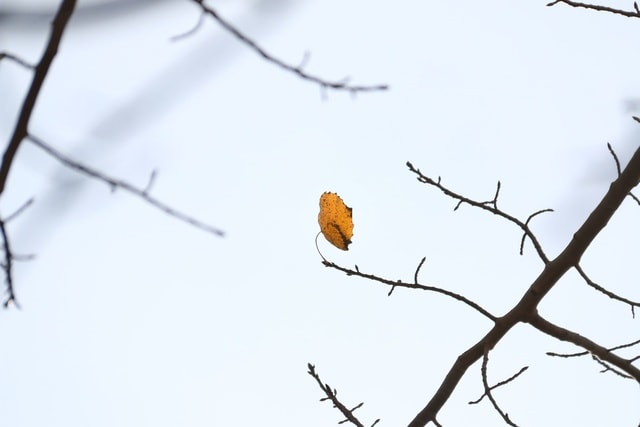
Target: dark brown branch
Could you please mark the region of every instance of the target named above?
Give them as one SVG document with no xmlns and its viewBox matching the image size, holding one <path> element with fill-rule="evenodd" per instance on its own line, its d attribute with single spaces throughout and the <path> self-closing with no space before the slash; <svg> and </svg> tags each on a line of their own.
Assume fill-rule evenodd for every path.
<svg viewBox="0 0 640 427">
<path fill-rule="evenodd" d="M 310 74 L 303 70 L 301 66 L 293 66 L 273 56 L 228 21 L 223 18 L 212 8 L 206 5 L 203 0 L 192 0 L 198 4 L 204 13 L 210 16 L 227 31 L 267 61 L 285 70 L 294 74 L 303 79 L 317 84 L 324 89 L 344 90 L 353 93 L 359 92 L 380 91 L 388 90 L 388 85 L 384 84 L 374 85 L 350 85 L 347 79 L 336 81 L 329 81 L 314 75 Z"/>
<path fill-rule="evenodd" d="M 614 368 L 605 362 L 594 355 L 592 355 L 592 359 L 597 363 L 603 367 L 603 369 L 599 372 L 602 373 L 611 372 L 625 379 L 632 379 L 632 377 Z"/>
<path fill-rule="evenodd" d="M 528 366 L 524 366 L 524 367 L 520 369 L 517 373 L 506 379 L 490 387 L 489 386 L 489 390 L 493 390 L 497 388 L 507 384 L 514 380 L 528 369 Z M 487 393 L 483 393 L 479 398 L 473 401 L 468 402 L 469 405 L 477 404 L 483 400 Z"/>
<path fill-rule="evenodd" d="M 617 155 L 613 149 L 610 143 L 607 143 L 607 147 L 609 151 L 613 158 L 616 165 L 617 175 L 619 176 L 621 172 L 620 163 L 620 162 Z M 631 192 L 628 194 L 636 203 L 640 205 L 640 199 Z M 634 119 L 636 119 L 635 116 Z"/>
<path fill-rule="evenodd" d="M 63 0 L 52 23 L 52 28 L 50 37 L 41 59 L 35 68 L 34 75 L 27 94 L 20 111 L 19 117 L 13 132 L 3 156 L 2 163 L 0 166 L 0 194 L 3 193 L 13 161 L 20 145 L 28 133 L 28 125 L 38 96 L 41 90 L 43 83 L 58 49 L 63 33 L 72 14 L 76 4 L 76 0 Z"/>
<path fill-rule="evenodd" d="M 528 323 L 545 334 L 552 336 L 560 340 L 570 342 L 585 349 L 591 354 L 603 361 L 616 367 L 633 378 L 640 383 L 640 369 L 634 366 L 631 361 L 623 358 L 617 355 L 610 350 L 598 344 L 579 334 L 556 325 L 546 320 L 537 313 L 529 318 Z"/>
<path fill-rule="evenodd" d="M 14 257 L 10 247 L 9 238 L 5 224 L 5 220 L 0 219 L 0 234 L 2 238 L 2 243 L 4 255 L 4 263 L 1 265 L 5 272 L 5 280 L 7 291 L 7 298 L 4 303 L 5 308 L 9 307 L 10 304 L 14 304 L 18 308 L 20 308 L 15 296 L 13 282 L 13 261 Z"/>
<path fill-rule="evenodd" d="M 640 177 L 640 148 L 638 148 L 622 173 L 611 185 L 608 191 L 597 206 L 578 230 L 563 251 L 553 260 L 547 263 L 544 269 L 531 285 L 517 304 L 504 316 L 496 320 L 494 326 L 481 340 L 459 356 L 438 388 L 426 405 L 409 424 L 409 427 L 421 427 L 434 420 L 441 408 L 446 402 L 469 367 L 483 356 L 484 352 L 493 348 L 512 327 L 521 322 L 531 323 L 541 331 L 561 339 L 573 342 L 592 352 L 602 359 L 621 369 L 640 381 L 640 371 L 628 362 L 603 348 L 579 335 L 558 328 L 545 321 L 537 313 L 537 305 L 568 270 L 578 264 L 580 259 L 593 240 L 605 226 L 622 203 L 629 191 L 637 184 Z M 447 189 L 440 189 L 446 194 L 451 192 Z M 439 183 L 430 181 L 439 188 Z"/>
<path fill-rule="evenodd" d="M 507 424 L 513 427 L 518 427 L 500 407 L 491 392 L 491 388 L 488 383 L 487 375 L 488 355 L 488 349 L 484 351 L 482 364 L 481 367 L 481 373 L 485 394 L 491 402 L 494 408 L 499 414 Z"/>
<path fill-rule="evenodd" d="M 321 262 L 326 266 L 343 272 L 350 276 L 356 276 L 385 284 L 392 287 L 400 287 L 434 292 L 442 294 L 457 300 L 467 305 L 494 322 L 497 318 L 478 304 L 459 294 L 441 288 L 414 283 L 404 282 L 400 280 L 395 281 L 387 279 L 374 275 L 360 272 L 359 269 L 352 270 L 338 265 L 332 262 L 325 260 Z M 422 265 L 422 261 L 418 268 Z"/>
<path fill-rule="evenodd" d="M 556 0 L 552 2 L 547 4 L 547 6 L 552 6 L 561 3 L 577 8 L 582 8 L 589 9 L 602 12 L 607 12 L 628 17 L 636 18 L 640 18 L 640 9 L 639 11 L 637 5 L 638 4 L 634 3 L 634 11 L 628 11 L 622 10 L 600 5 L 582 3 L 569 0 Z"/>
<path fill-rule="evenodd" d="M 363 402 L 351 409 L 349 409 L 338 399 L 336 390 L 331 388 L 328 384 L 323 382 L 315 370 L 315 366 L 308 362 L 308 374 L 312 376 L 323 391 L 327 397 L 322 398 L 321 401 L 330 400 L 337 409 L 345 416 L 345 420 L 338 422 L 341 424 L 349 422 L 358 427 L 365 427 L 352 412 L 363 405 Z M 379 422 L 379 419 L 373 423 L 372 427 Z"/>
<path fill-rule="evenodd" d="M 25 68 L 30 69 L 34 69 L 35 67 L 31 64 L 28 63 L 24 60 L 13 54 L 6 52 L 0 52 L 0 61 L 5 58 L 10 60 Z"/>
<path fill-rule="evenodd" d="M 497 189 L 493 200 L 488 202 L 480 202 L 473 200 L 454 192 L 440 183 L 442 179 L 434 180 L 426 176 L 418 169 L 413 166 L 411 162 L 407 162 L 406 164 L 410 171 L 416 174 L 419 182 L 433 186 L 437 188 L 446 195 L 458 201 L 454 210 L 456 210 L 464 203 L 468 204 L 474 207 L 479 208 L 501 217 L 517 225 L 523 231 L 524 235 L 531 240 L 538 255 L 543 262 L 547 264 L 549 260 L 543 250 L 541 245 L 536 237 L 529 227 L 528 222 L 535 216 L 544 212 L 552 212 L 552 209 L 547 209 L 541 210 L 529 216 L 528 220 L 524 223 L 520 220 L 506 213 L 497 207 L 497 200 L 500 189 L 500 182 L 498 182 Z M 521 254 L 523 246 L 521 242 Z"/>
<path fill-rule="evenodd" d="M 568 358 L 584 356 L 590 354 L 588 351 L 581 351 L 583 352 L 571 353 L 562 354 L 550 352 L 545 353 L 550 356 L 565 358 Z M 625 348 L 629 348 L 634 346 L 640 343 L 640 339 L 632 342 L 612 347 L 606 350 L 610 352 Z"/>
<path fill-rule="evenodd" d="M 640 302 L 636 302 L 620 296 L 610 291 L 599 285 L 589 278 L 578 263 L 575 268 L 583 279 L 589 286 L 598 291 L 602 293 L 612 299 L 625 303 L 629 305 L 634 309 L 636 307 L 640 307 Z"/>
<path fill-rule="evenodd" d="M 83 164 L 63 154 L 33 135 L 27 135 L 28 140 L 67 167 L 79 173 L 107 184 L 112 190 L 121 189 L 136 196 L 170 216 L 197 228 L 221 237 L 224 236 L 224 232 L 219 229 L 198 220 L 184 213 L 177 210 L 153 197 L 148 193 L 148 189 L 153 181 L 154 173 L 146 189 L 140 189 L 124 181 L 113 178 Z"/>
</svg>

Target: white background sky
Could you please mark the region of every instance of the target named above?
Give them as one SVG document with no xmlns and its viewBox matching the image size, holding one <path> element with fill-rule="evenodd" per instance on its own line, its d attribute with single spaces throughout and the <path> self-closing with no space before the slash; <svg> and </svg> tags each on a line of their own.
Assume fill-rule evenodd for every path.
<svg viewBox="0 0 640 427">
<path fill-rule="evenodd" d="M 189 0 L 138 2 L 91 10 L 89 0 L 80 1 L 39 99 L 29 130 L 45 141 L 103 171 L 143 187 L 153 169 L 158 170 L 153 195 L 228 232 L 225 238 L 214 237 L 163 215 L 141 201 L 66 170 L 26 141 L 20 149 L 0 208 L 5 216 L 33 196 L 36 203 L 9 227 L 16 252 L 36 254 L 36 260 L 16 266 L 16 293 L 23 310 L 0 310 L 0 426 L 329 426 L 340 420 L 305 369 L 309 361 L 347 404 L 366 403 L 357 413 L 367 425 L 382 417 L 382 426 L 405 425 L 425 405 L 458 355 L 481 338 L 491 325 L 470 309 L 438 295 L 400 289 L 387 298 L 388 288 L 324 268 L 314 246 L 319 196 L 324 191 L 337 191 L 354 211 L 354 238 L 349 252 L 340 252 L 321 239 L 320 248 L 329 260 L 388 278 L 411 280 L 420 258 L 427 257 L 420 281 L 462 293 L 498 315 L 508 311 L 543 267 L 529 244 L 518 256 L 519 230 L 495 217 L 465 206 L 453 214 L 454 202 L 418 182 L 405 166 L 407 160 L 461 193 L 479 200 L 492 199 L 497 179 L 502 181 L 500 207 L 523 219 L 540 208 L 554 208 L 557 212 L 537 218 L 533 227 L 550 256 L 556 255 L 606 190 L 616 171 L 605 144 L 611 142 L 625 163 L 637 144 L 638 129 L 624 103 L 639 94 L 637 44 L 640 20 L 559 6 L 547 8 L 544 1 L 424 2 L 274 0 L 210 3 L 272 54 L 295 65 L 310 51 L 307 71 L 332 80 L 350 76 L 355 84 L 389 83 L 391 91 L 358 95 L 322 90 L 265 62 L 208 19 L 196 34 L 177 43 L 169 40 L 197 23 L 199 9 Z M 602 373 L 593 361 L 549 359 L 544 352 L 576 350 L 523 326 L 514 328 L 490 355 L 489 381 L 501 381 L 527 364 L 531 369 L 494 395 L 519 425 L 636 426 L 640 417 L 637 383 Z M 570 273 L 545 299 L 540 310 L 550 320 L 609 346 L 638 339 L 638 324 L 627 308 L 595 293 Z M 638 208 L 629 199 L 585 256 L 583 267 L 598 283 L 638 301 L 637 281 Z M 0 1 L 0 46 L 34 63 L 40 57 L 56 2 Z M 439 417 L 443 425 L 495 426 L 503 423 L 488 404 L 466 405 L 482 393 L 479 364 L 472 366 Z M 7 142 L 32 73 L 4 60 L 0 64 L 0 137 Z"/>
</svg>

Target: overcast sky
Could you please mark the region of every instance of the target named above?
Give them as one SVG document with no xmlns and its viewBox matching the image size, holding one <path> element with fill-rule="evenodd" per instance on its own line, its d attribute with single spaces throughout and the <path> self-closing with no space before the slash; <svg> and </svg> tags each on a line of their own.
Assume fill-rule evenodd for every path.
<svg viewBox="0 0 640 427">
<path fill-rule="evenodd" d="M 15 252 L 36 257 L 15 267 L 15 288 L 22 309 L 0 310 L 0 426 L 332 426 L 342 419 L 305 370 L 309 361 L 348 405 L 366 402 L 357 412 L 366 425 L 381 417 L 381 426 L 405 425 L 427 403 L 457 357 L 487 332 L 492 324 L 464 305 L 436 294 L 398 289 L 389 297 L 384 286 L 325 268 L 315 247 L 319 195 L 336 191 L 353 210 L 354 236 L 348 253 L 319 238 L 322 255 L 336 263 L 388 278 L 411 281 L 420 258 L 427 256 L 420 282 L 462 293 L 498 316 L 508 311 L 543 268 L 530 243 L 519 256 L 520 230 L 494 216 L 463 206 L 454 213 L 455 202 L 417 181 L 404 164 L 408 161 L 463 195 L 489 201 L 501 180 L 500 208 L 522 219 L 543 207 L 556 210 L 535 219 L 532 226 L 550 257 L 557 255 L 615 178 L 615 166 L 605 146 L 610 141 L 624 164 L 635 148 L 640 133 L 631 117 L 639 91 L 637 46 L 640 20 L 561 6 L 545 7 L 545 1 L 427 2 L 249 0 L 209 2 L 271 54 L 294 66 L 307 57 L 304 70 L 331 81 L 349 77 L 351 84 L 389 84 L 389 91 L 356 94 L 326 90 L 268 63 L 207 18 L 193 35 L 174 42 L 171 38 L 195 27 L 200 9 L 190 0 L 98 2 L 80 1 L 38 101 L 29 131 L 64 152 L 108 174 L 144 188 L 155 169 L 153 196 L 227 232 L 222 239 L 172 219 L 140 200 L 65 169 L 27 141 L 20 150 L 0 206 L 5 217 L 32 196 L 36 202 L 9 226 Z M 519 325 L 490 353 L 489 378 L 493 384 L 529 365 L 529 371 L 494 395 L 518 425 L 636 426 L 640 417 L 637 383 L 601 371 L 592 359 L 568 360 L 548 358 L 545 351 L 572 352 L 578 349 Z M 569 272 L 539 307 L 548 319 L 609 347 L 638 339 L 638 324 L 627 307 L 599 295 Z M 639 207 L 628 200 L 583 258 L 583 267 L 595 281 L 633 300 L 640 299 L 636 274 Z M 57 1 L 0 1 L 0 51 L 8 50 L 33 63 L 39 59 Z M 469 370 L 438 418 L 444 426 L 494 426 L 503 423 L 488 402 L 467 406 L 483 392 L 478 363 Z M 0 64 L 0 138 L 7 142 L 32 74 L 5 59 Z"/>
</svg>

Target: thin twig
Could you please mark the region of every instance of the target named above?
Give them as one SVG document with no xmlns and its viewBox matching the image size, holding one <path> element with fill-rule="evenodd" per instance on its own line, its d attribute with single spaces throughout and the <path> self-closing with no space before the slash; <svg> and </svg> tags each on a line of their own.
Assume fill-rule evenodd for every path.
<svg viewBox="0 0 640 427">
<path fill-rule="evenodd" d="M 322 381 L 317 373 L 314 364 L 308 363 L 308 374 L 312 376 L 323 391 L 327 397 L 321 399 L 321 401 L 330 400 L 337 409 L 345 416 L 345 420 L 340 421 L 339 424 L 349 422 L 358 427 L 364 427 L 364 425 L 352 412 L 361 407 L 363 402 L 351 409 L 349 409 L 338 399 L 336 390 L 331 388 L 328 384 Z M 374 426 L 380 420 L 376 420 L 373 424 Z"/>
<path fill-rule="evenodd" d="M 528 222 L 535 216 L 543 212 L 553 211 L 550 209 L 543 209 L 529 216 L 526 223 L 506 213 L 497 207 L 497 198 L 499 194 L 500 185 L 499 181 L 493 201 L 488 202 L 480 202 L 473 200 L 454 192 L 448 188 L 441 184 L 440 176 L 437 181 L 426 176 L 418 169 L 413 166 L 411 162 L 407 162 L 406 164 L 410 171 L 417 175 L 417 179 L 419 182 L 433 186 L 437 188 L 446 195 L 458 201 L 454 210 L 458 208 L 461 204 L 465 203 L 492 213 L 501 217 L 517 225 L 532 242 L 537 253 L 543 263 L 548 264 L 549 260 L 543 250 L 541 245 L 536 237 L 529 227 Z"/>
<path fill-rule="evenodd" d="M 611 372 L 625 379 L 631 379 L 633 378 L 629 375 L 624 373 L 614 368 L 593 354 L 591 358 L 604 368 L 599 372 L 602 373 Z"/>
<path fill-rule="evenodd" d="M 640 302 L 636 302 L 620 296 L 610 291 L 599 285 L 589 278 L 583 270 L 579 264 L 574 267 L 580 275 L 587 284 L 594 289 L 602 293 L 612 299 L 625 303 L 629 305 L 633 308 L 636 307 L 640 307 Z"/>
<path fill-rule="evenodd" d="M 559 340 L 570 342 L 585 349 L 588 353 L 598 357 L 601 360 L 616 367 L 640 383 L 640 369 L 634 366 L 630 360 L 622 358 L 606 348 L 577 333 L 561 327 L 550 322 L 540 316 L 539 313 L 535 313 L 527 322 L 540 331 Z"/>
<path fill-rule="evenodd" d="M 552 2 L 547 4 L 547 6 L 552 6 L 556 4 L 561 3 L 577 8 L 582 8 L 589 9 L 602 12 L 607 12 L 620 15 L 627 17 L 640 18 L 640 12 L 637 7 L 636 3 L 634 3 L 634 11 L 627 11 L 613 8 L 606 6 L 577 2 L 569 0 L 556 0 Z"/>
<path fill-rule="evenodd" d="M 5 224 L 5 220 L 0 219 L 0 232 L 2 239 L 2 243 L 4 254 L 4 262 L 2 267 L 5 271 L 5 281 L 8 295 L 3 307 L 8 308 L 10 304 L 14 304 L 18 309 L 20 307 L 16 300 L 13 283 L 13 257 Z"/>
<path fill-rule="evenodd" d="M 570 353 L 563 353 L 547 352 L 546 354 L 550 356 L 565 358 L 579 357 L 584 356 L 591 354 L 587 351 L 580 351 L 582 352 Z M 640 339 L 632 342 L 612 347 L 607 349 L 609 352 L 625 348 L 629 348 L 634 346 L 640 343 Z"/>
<path fill-rule="evenodd" d="M 434 292 L 442 294 L 457 300 L 467 305 L 494 322 L 497 318 L 492 314 L 478 304 L 459 294 L 438 287 L 422 285 L 417 283 L 404 282 L 400 280 L 395 281 L 387 279 L 374 275 L 364 273 L 358 270 L 354 270 L 343 267 L 329 261 L 323 260 L 322 263 L 327 267 L 333 268 L 343 272 L 350 276 L 356 276 L 385 284 L 392 287 L 400 287 L 413 289 L 417 289 Z M 422 264 L 422 261 L 419 266 L 419 268 Z"/>
<path fill-rule="evenodd" d="M 198 20 L 194 27 L 185 32 L 171 37 L 169 41 L 178 41 L 180 40 L 188 37 L 195 33 L 201 27 L 204 22 L 205 16 L 206 16 L 204 12 L 202 12 L 199 16 Z"/>
<path fill-rule="evenodd" d="M 24 203 L 15 211 L 4 219 L 5 223 L 9 222 L 20 215 L 23 212 L 30 206 L 31 206 L 35 199 L 31 198 Z"/>
<path fill-rule="evenodd" d="M 6 52 L 0 52 L 0 60 L 5 59 L 5 58 L 10 60 L 28 69 L 34 69 L 35 67 L 34 65 L 30 64 L 16 55 Z"/>
<path fill-rule="evenodd" d="M 384 84 L 372 85 L 349 85 L 349 78 L 335 81 L 329 81 L 314 75 L 310 74 L 303 70 L 302 66 L 293 66 L 273 56 L 228 21 L 220 16 L 220 14 L 212 8 L 204 3 L 204 0 L 192 0 L 198 4 L 204 13 L 209 15 L 231 34 L 267 61 L 287 71 L 295 74 L 303 79 L 317 84 L 324 89 L 345 90 L 353 93 L 358 92 L 383 91 L 388 89 L 388 85 Z"/>
<path fill-rule="evenodd" d="M 135 187 L 127 182 L 110 177 L 71 158 L 63 154 L 30 133 L 27 137 L 33 144 L 40 148 L 67 167 L 77 172 L 102 182 L 110 186 L 111 190 L 121 189 L 136 196 L 170 216 L 197 228 L 221 237 L 224 236 L 224 232 L 221 230 L 198 220 L 189 215 L 179 211 L 149 195 L 147 189 L 142 189 Z"/>
<path fill-rule="evenodd" d="M 607 143 L 607 147 L 609 151 L 613 158 L 616 165 L 617 175 L 620 176 L 621 172 L 620 162 L 617 155 L 613 149 L 610 143 Z M 640 199 L 631 192 L 627 193 L 639 206 L 640 204 Z M 635 116 L 634 119 L 636 119 Z"/>
<path fill-rule="evenodd" d="M 490 387 L 489 386 L 489 390 L 493 390 L 504 385 L 505 385 L 514 380 L 528 369 L 528 366 L 525 366 L 522 368 L 516 373 L 510 377 Z M 485 392 L 477 399 L 473 401 L 468 402 L 469 405 L 477 404 L 483 400 L 483 398 L 487 396 L 487 393 Z"/>
<path fill-rule="evenodd" d="M 485 349 L 483 356 L 483 359 L 481 367 L 481 372 L 482 380 L 484 387 L 485 393 L 491 402 L 494 408 L 499 414 L 507 424 L 513 427 L 519 427 L 509 418 L 508 414 L 503 411 L 502 410 L 493 396 L 491 392 L 491 388 L 488 383 L 487 375 L 488 355 L 488 349 Z"/>
</svg>

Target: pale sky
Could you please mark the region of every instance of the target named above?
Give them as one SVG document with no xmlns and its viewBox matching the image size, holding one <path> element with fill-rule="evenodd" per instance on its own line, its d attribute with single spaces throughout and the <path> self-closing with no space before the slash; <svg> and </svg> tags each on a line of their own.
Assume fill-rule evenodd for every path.
<svg viewBox="0 0 640 427">
<path fill-rule="evenodd" d="M 499 316 L 514 305 L 543 267 L 529 243 L 519 256 L 520 231 L 512 225 L 465 205 L 453 213 L 455 202 L 417 181 L 404 164 L 408 161 L 465 196 L 489 201 L 501 180 L 500 208 L 522 219 L 544 207 L 557 211 L 535 219 L 532 226 L 551 258 L 561 250 L 615 178 L 615 167 L 605 145 L 610 141 L 624 164 L 637 145 L 638 126 L 625 106 L 639 94 L 637 44 L 640 20 L 561 6 L 545 7 L 545 1 L 429 2 L 246 0 L 209 2 L 272 55 L 295 66 L 309 53 L 305 71 L 330 80 L 349 78 L 353 84 L 390 84 L 390 91 L 358 94 L 326 90 L 266 62 L 207 18 L 196 34 L 177 42 L 170 39 L 194 27 L 199 9 L 191 0 L 146 1 L 91 8 L 92 0 L 80 1 L 41 94 L 30 127 L 31 132 L 66 153 L 110 175 L 144 188 L 153 169 L 157 171 L 153 196 L 227 232 L 221 239 L 166 216 L 140 200 L 67 170 L 26 141 L 20 149 L 1 206 L 4 217 L 33 196 L 35 203 L 9 226 L 16 253 L 36 255 L 15 268 L 15 288 L 22 310 L 0 310 L 0 425 L 16 427 L 153 426 L 332 426 L 342 419 L 305 370 L 310 361 L 348 406 L 366 402 L 356 413 L 367 426 L 380 417 L 380 426 L 406 425 L 428 401 L 459 354 L 483 336 L 492 325 L 467 307 L 437 294 L 398 289 L 388 298 L 387 287 L 325 268 L 315 248 L 319 196 L 325 191 L 336 191 L 353 210 L 354 236 L 348 253 L 319 240 L 321 252 L 335 263 L 392 279 L 412 280 L 418 262 L 426 255 L 420 282 L 459 292 Z M 518 326 L 490 354 L 489 379 L 494 384 L 529 366 L 520 379 L 494 392 L 500 404 L 519 425 L 637 426 L 640 415 L 637 383 L 604 373 L 592 359 L 551 359 L 544 353 L 579 351 L 525 326 Z M 638 324 L 628 308 L 596 293 L 571 272 L 554 288 L 539 308 L 548 319 L 609 347 L 638 339 Z M 636 270 L 639 207 L 629 199 L 583 258 L 583 267 L 600 285 L 638 301 Z M 56 1 L 0 0 L 0 47 L 35 63 L 46 40 Z M 444 426 L 503 426 L 489 402 L 466 405 L 483 393 L 479 363 L 471 367 L 438 418 Z M 0 137 L 7 142 L 32 73 L 4 60 L 0 64 Z"/>
</svg>

